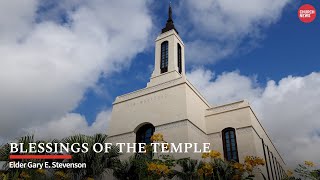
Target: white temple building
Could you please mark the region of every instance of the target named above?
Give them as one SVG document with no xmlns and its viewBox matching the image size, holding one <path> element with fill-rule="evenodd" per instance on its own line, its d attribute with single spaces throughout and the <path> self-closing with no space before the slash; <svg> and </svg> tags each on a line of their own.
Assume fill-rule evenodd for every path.
<svg viewBox="0 0 320 180">
<path fill-rule="evenodd" d="M 195 87 L 188 81 L 185 72 L 185 49 L 184 44 L 180 36 L 173 23 L 171 7 L 169 7 L 169 16 L 165 27 L 155 40 L 155 61 L 154 70 L 146 87 L 142 89 L 126 94 L 117 97 L 113 104 L 112 116 L 108 126 L 107 134 L 109 135 L 108 141 L 114 143 L 121 143 L 150 142 L 150 138 L 153 133 L 162 133 L 167 142 L 178 143 L 211 143 L 210 148 L 221 152 L 226 160 L 232 160 L 240 162 L 244 161 L 245 156 L 257 156 L 265 159 L 266 165 L 261 169 L 267 179 L 274 180 L 280 179 L 285 176 L 285 163 L 247 101 L 240 101 L 228 104 L 217 106 L 210 105 L 207 101 Z M 192 153 L 186 156 L 194 158 L 201 158 L 201 154 Z M 187 155 L 185 154 L 175 154 L 179 158 Z"/>
</svg>

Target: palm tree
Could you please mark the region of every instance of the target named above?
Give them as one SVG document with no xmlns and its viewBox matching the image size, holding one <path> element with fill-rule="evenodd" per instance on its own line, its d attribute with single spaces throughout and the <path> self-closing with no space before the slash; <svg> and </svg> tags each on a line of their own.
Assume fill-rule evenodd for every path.
<svg viewBox="0 0 320 180">
<path fill-rule="evenodd" d="M 133 180 L 138 179 L 138 177 L 136 173 L 136 168 L 137 170 L 136 164 L 135 166 L 136 161 L 134 157 L 135 156 L 131 156 L 128 160 L 121 161 L 119 160 L 118 162 L 114 163 L 113 170 L 113 176 L 120 180 Z"/>
<path fill-rule="evenodd" d="M 65 173 L 67 179 L 83 179 L 89 177 L 97 179 L 102 177 L 103 173 L 107 172 L 107 169 L 111 167 L 118 159 L 119 153 L 119 149 L 113 145 L 109 152 L 110 153 L 98 153 L 94 152 L 92 147 L 95 143 L 99 143 L 103 144 L 106 143 L 107 135 L 101 134 L 96 134 L 92 136 L 83 135 L 79 134 L 80 135 L 74 135 L 66 138 L 61 141 L 55 140 L 49 141 L 52 143 L 59 143 L 59 142 L 72 144 L 73 143 L 88 143 L 88 153 L 70 153 L 74 157 L 70 160 L 64 160 L 67 161 L 77 163 L 86 163 L 86 169 L 71 169 L 63 170 L 59 169 L 59 174 Z M 8 163 L 4 164 L 4 169 L 6 170 L 4 178 L 11 179 L 16 179 L 20 178 L 24 179 L 28 178 L 35 179 L 47 179 L 53 178 L 53 175 L 58 171 L 53 169 L 48 169 L 44 174 L 42 170 L 40 172 L 34 169 L 8 169 Z M 48 143 L 44 141 L 35 140 L 34 135 L 29 135 L 21 137 L 17 141 L 17 143 L 24 143 L 24 149 L 28 149 L 28 143 Z M 8 161 L 10 154 L 10 144 L 4 144 L 0 149 L 0 161 Z M 43 162 L 39 160 L 35 160 L 35 162 Z M 22 162 L 26 162 L 26 160 L 22 160 Z M 56 161 L 62 161 L 60 160 L 53 160 Z M 45 176 L 47 173 L 47 177 Z M 21 177 L 26 176 L 28 177 Z"/>
<path fill-rule="evenodd" d="M 113 176 L 121 180 L 131 180 L 146 179 L 150 179 L 150 177 L 148 177 L 147 164 L 148 163 L 152 161 L 152 160 L 149 155 L 150 154 L 136 154 L 134 155 L 129 157 L 129 158 L 130 159 L 121 161 L 119 160 L 114 163 L 112 168 L 113 170 Z"/>
<path fill-rule="evenodd" d="M 9 159 L 10 154 L 20 154 L 18 153 L 10 153 L 10 144 L 8 143 L 0 147 L 0 161 L 6 161 L 6 162 L 3 166 L 3 168 L 5 171 L 4 179 L 13 179 L 24 178 L 21 176 L 26 176 L 32 179 L 36 178 L 39 179 L 44 179 L 45 177 L 46 176 L 42 173 L 40 174 L 37 170 L 33 169 L 18 169 L 12 168 L 14 169 L 9 169 L 8 159 Z M 37 144 L 45 141 L 35 140 L 34 135 L 25 135 L 27 136 L 23 136 L 17 139 L 16 143 L 23 143 L 24 146 L 23 149 L 28 151 L 29 147 L 29 143 L 35 143 Z M 28 162 L 31 160 L 20 160 L 20 162 Z M 34 162 L 43 162 L 39 160 L 38 160 L 34 160 Z"/>
<path fill-rule="evenodd" d="M 119 150 L 117 146 L 112 146 L 108 153 L 103 152 L 97 153 L 93 151 L 93 144 L 98 143 L 105 144 L 108 136 L 104 134 L 96 134 L 92 136 L 77 134 L 79 135 L 74 135 L 66 138 L 61 141 L 64 143 L 80 143 L 80 144 L 84 143 L 88 143 L 88 152 L 84 153 L 71 153 L 72 159 L 68 162 L 79 163 L 86 163 L 86 169 L 68 169 L 67 174 L 73 179 L 79 179 L 88 178 L 88 177 L 97 179 L 102 178 L 103 174 L 108 172 L 112 165 L 117 161 L 119 155 Z"/>
<path fill-rule="evenodd" d="M 219 158 L 214 158 L 211 162 L 210 164 L 214 167 L 215 167 L 213 173 L 213 179 L 218 179 L 216 180 L 225 179 L 232 179 L 235 174 L 236 176 L 236 173 L 232 165 L 234 163 L 232 162 L 225 161 Z"/>
<path fill-rule="evenodd" d="M 177 164 L 182 168 L 181 171 L 176 171 L 174 172 L 177 177 L 181 179 L 190 179 L 190 180 L 194 179 L 198 179 L 198 175 L 197 171 L 199 166 L 200 166 L 202 162 L 194 159 L 186 158 L 181 159 L 177 160 Z"/>
</svg>

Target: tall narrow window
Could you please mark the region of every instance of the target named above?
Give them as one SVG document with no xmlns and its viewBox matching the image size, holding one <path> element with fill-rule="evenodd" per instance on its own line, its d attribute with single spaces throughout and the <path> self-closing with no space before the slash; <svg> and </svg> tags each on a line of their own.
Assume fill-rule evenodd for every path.
<svg viewBox="0 0 320 180">
<path fill-rule="evenodd" d="M 182 60 L 181 51 L 181 47 L 179 43 L 178 44 L 178 49 L 177 54 L 178 58 L 177 56 L 178 60 L 178 68 L 180 75 L 182 71 Z"/>
<path fill-rule="evenodd" d="M 161 45 L 161 60 L 160 65 L 161 73 L 167 72 L 168 70 L 168 41 L 164 41 Z"/>
<path fill-rule="evenodd" d="M 153 125 L 151 124 L 146 124 L 139 128 L 136 134 L 136 143 L 143 143 L 150 144 L 151 142 L 151 140 L 150 139 L 153 134 L 155 129 Z"/>
<path fill-rule="evenodd" d="M 237 146 L 237 144 L 235 130 L 234 128 L 227 128 L 222 131 L 223 138 L 222 136 L 224 152 L 224 156 L 227 161 L 234 161 L 239 162 Z"/>
</svg>

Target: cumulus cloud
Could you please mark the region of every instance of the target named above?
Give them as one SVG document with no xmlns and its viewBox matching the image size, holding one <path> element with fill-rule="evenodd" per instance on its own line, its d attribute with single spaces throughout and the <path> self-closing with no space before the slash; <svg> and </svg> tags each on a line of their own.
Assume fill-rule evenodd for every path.
<svg viewBox="0 0 320 180">
<path fill-rule="evenodd" d="M 220 59 L 242 51 L 244 45 L 246 46 L 245 51 L 249 49 L 253 48 L 257 45 L 256 41 L 262 39 L 264 35 L 262 32 L 264 28 L 278 21 L 284 9 L 288 3 L 293 1 L 287 0 L 246 0 L 242 1 L 224 0 L 204 0 L 200 1 L 186 0 L 180 3 L 178 10 L 178 15 L 179 22 L 184 22 L 183 27 L 189 27 L 186 29 L 182 28 L 183 35 L 190 39 L 185 43 L 188 48 L 193 50 L 186 52 L 189 61 L 195 64 L 213 63 Z"/>
<path fill-rule="evenodd" d="M 13 1 L 1 1 L 0 4 L 1 11 L 0 12 L 0 39 L 2 43 L 6 42 L 10 42 L 15 40 L 18 38 L 20 38 L 25 35 L 31 30 L 33 21 L 35 20 L 33 18 L 35 14 L 37 5 L 38 4 L 37 0 L 23 1 L 15 0 L 11 0 Z"/>
<path fill-rule="evenodd" d="M 9 138 L 23 134 L 31 127 L 40 126 L 59 129 L 57 123 L 64 123 L 69 131 L 75 131 L 81 127 L 88 128 L 84 118 L 78 114 L 67 114 L 77 107 L 85 92 L 88 88 L 93 87 L 100 76 L 106 76 L 114 71 L 118 71 L 130 64 L 130 60 L 138 53 L 143 51 L 147 44 L 152 23 L 147 7 L 146 2 L 138 0 L 130 1 L 99 0 L 83 1 L 68 0 L 58 1 L 47 1 L 33 0 L 27 1 L 14 0 L 0 2 L 0 81 L 1 87 L 0 92 L 0 137 Z M 97 120 L 92 126 L 96 126 L 101 122 Z M 75 127 L 70 127 L 71 121 L 75 122 Z"/>
<path fill-rule="evenodd" d="M 238 71 L 232 72 L 224 73 L 215 77 L 216 76 L 212 71 L 203 69 L 202 68 L 198 68 L 187 74 L 188 79 L 206 96 L 209 101 L 216 105 L 233 101 L 238 101 L 243 99 L 244 97 L 250 100 L 253 100 L 261 94 L 262 90 L 258 85 L 254 76 L 252 77 L 241 76 Z"/>
<path fill-rule="evenodd" d="M 319 151 L 320 145 L 320 138 L 319 134 L 320 124 L 319 118 L 320 114 L 320 72 L 314 72 L 306 76 L 300 77 L 289 76 L 282 79 L 278 82 L 271 80 L 268 81 L 265 87 L 259 86 L 254 77 L 249 77 L 242 75 L 238 72 L 227 72 L 217 76 L 211 71 L 200 68 L 192 71 L 187 75 L 190 80 L 204 95 L 212 104 L 221 104 L 244 99 L 249 100 L 259 119 L 267 130 L 276 146 L 284 157 L 289 166 L 295 166 L 296 164 L 305 160 L 320 161 Z"/>
<path fill-rule="evenodd" d="M 57 120 L 53 121 L 51 121 L 43 125 L 40 125 L 26 129 L 24 130 L 31 133 L 32 133 L 37 137 L 35 138 L 44 139 L 50 139 L 54 138 L 61 139 L 68 136 L 76 134 L 83 134 L 92 135 L 96 133 L 106 133 L 107 126 L 110 119 L 111 111 L 112 110 L 105 110 L 103 111 L 102 111 L 98 114 L 96 119 L 92 125 L 89 125 L 85 117 L 79 114 L 75 113 L 69 113 Z"/>
</svg>

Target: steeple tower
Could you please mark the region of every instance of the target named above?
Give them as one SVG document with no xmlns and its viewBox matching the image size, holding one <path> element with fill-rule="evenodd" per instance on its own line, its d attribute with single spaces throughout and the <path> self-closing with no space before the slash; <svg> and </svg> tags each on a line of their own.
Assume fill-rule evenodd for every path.
<svg viewBox="0 0 320 180">
<path fill-rule="evenodd" d="M 182 77 L 185 78 L 184 48 L 184 44 L 180 37 L 176 28 L 175 28 L 172 16 L 172 8 L 170 3 L 168 10 L 168 18 L 165 26 L 162 30 L 160 34 L 155 41 L 156 45 L 155 46 L 155 63 L 154 70 L 151 77 L 150 81 L 147 86 L 148 87 L 163 83 L 168 81 Z"/>
</svg>

